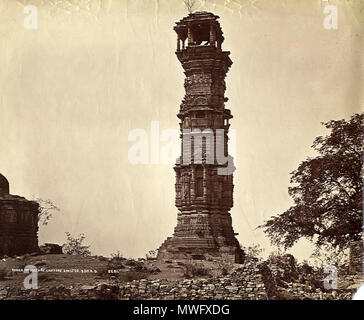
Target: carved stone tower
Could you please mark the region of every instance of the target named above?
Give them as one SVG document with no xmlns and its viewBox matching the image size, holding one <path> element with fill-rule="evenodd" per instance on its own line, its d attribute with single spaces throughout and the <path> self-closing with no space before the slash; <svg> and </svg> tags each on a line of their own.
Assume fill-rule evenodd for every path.
<svg viewBox="0 0 364 320">
<path fill-rule="evenodd" d="M 158 259 L 202 259 L 223 260 L 233 262 L 243 262 L 244 255 L 235 236 L 229 211 L 233 205 L 233 170 L 232 158 L 228 154 L 228 139 L 229 121 L 232 117 L 230 110 L 225 108 L 225 102 L 229 101 L 224 96 L 226 87 L 224 79 L 232 63 L 228 51 L 222 51 L 221 46 L 224 39 L 217 16 L 207 12 L 196 12 L 187 16 L 178 22 L 174 28 L 177 34 L 177 49 L 176 54 L 186 74 L 185 85 L 186 93 L 177 116 L 180 120 L 180 124 L 182 143 L 182 153 L 174 168 L 176 173 L 176 206 L 179 210 L 177 222 L 173 236 L 167 239 L 160 248 L 158 254 Z"/>
<path fill-rule="evenodd" d="M 22 197 L 9 194 L 9 182 L 4 176 L 0 174 L 0 256 L 7 255 L 7 256 L 20 255 L 27 253 L 38 252 L 38 239 L 37 235 L 38 229 L 38 212 L 39 204 L 33 201 L 29 201 Z"/>
</svg>

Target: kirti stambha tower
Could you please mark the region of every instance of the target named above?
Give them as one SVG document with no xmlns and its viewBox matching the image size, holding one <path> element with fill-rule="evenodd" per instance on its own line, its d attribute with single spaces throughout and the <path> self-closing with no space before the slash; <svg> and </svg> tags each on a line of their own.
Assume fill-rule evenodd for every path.
<svg viewBox="0 0 364 320">
<path fill-rule="evenodd" d="M 176 23 L 174 29 L 177 34 L 177 49 L 176 54 L 186 74 L 185 85 L 186 93 L 181 105 L 179 114 L 182 143 L 182 154 L 174 168 L 176 173 L 176 206 L 179 210 L 177 222 L 173 236 L 167 239 L 160 248 L 158 254 L 158 259 L 203 259 L 222 260 L 239 263 L 243 261 L 244 254 L 235 236 L 229 211 L 233 205 L 233 168 L 232 159 L 228 154 L 228 139 L 229 121 L 232 117 L 230 110 L 225 108 L 225 102 L 229 101 L 224 96 L 226 87 L 224 79 L 232 63 L 228 51 L 222 51 L 221 46 L 224 39 L 217 16 L 207 12 L 196 12 L 189 15 Z"/>
</svg>

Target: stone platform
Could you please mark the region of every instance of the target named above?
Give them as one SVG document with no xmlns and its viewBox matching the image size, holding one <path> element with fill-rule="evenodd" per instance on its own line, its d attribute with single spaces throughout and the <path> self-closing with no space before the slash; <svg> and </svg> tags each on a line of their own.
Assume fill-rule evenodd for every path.
<svg viewBox="0 0 364 320">
<path fill-rule="evenodd" d="M 179 214 L 177 225 L 173 236 L 166 239 L 159 249 L 158 254 L 158 259 L 166 259 L 181 260 L 185 259 L 204 260 L 220 260 L 232 263 L 242 263 L 244 260 L 244 253 L 239 244 L 235 236 L 231 223 L 231 216 L 226 212 L 225 214 L 188 214 L 190 215 Z"/>
</svg>

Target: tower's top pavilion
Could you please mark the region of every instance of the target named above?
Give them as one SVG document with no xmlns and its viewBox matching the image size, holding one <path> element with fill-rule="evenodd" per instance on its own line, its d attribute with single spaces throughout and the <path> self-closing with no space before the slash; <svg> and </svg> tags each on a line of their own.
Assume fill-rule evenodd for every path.
<svg viewBox="0 0 364 320">
<path fill-rule="evenodd" d="M 190 14 L 186 17 L 177 22 L 174 28 L 178 36 L 178 39 L 182 41 L 183 45 L 183 48 L 185 48 L 185 40 L 188 39 L 188 46 L 196 46 L 203 44 L 217 47 L 217 48 L 221 49 L 222 42 L 224 41 L 223 33 L 221 29 L 220 25 L 218 21 L 219 17 L 209 12 L 196 12 Z"/>
</svg>

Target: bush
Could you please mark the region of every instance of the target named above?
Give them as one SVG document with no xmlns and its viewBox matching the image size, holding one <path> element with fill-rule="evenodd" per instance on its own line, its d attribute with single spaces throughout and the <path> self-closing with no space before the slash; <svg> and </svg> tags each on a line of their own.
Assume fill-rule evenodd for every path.
<svg viewBox="0 0 364 320">
<path fill-rule="evenodd" d="M 85 239 L 85 235 L 81 234 L 77 237 L 72 237 L 70 233 L 66 232 L 67 239 L 67 243 L 63 245 L 63 251 L 65 254 L 74 255 L 89 256 L 91 255 L 91 251 L 89 250 L 90 246 L 86 246 L 82 244 Z"/>
<path fill-rule="evenodd" d="M 124 263 L 126 260 L 119 251 L 117 253 L 113 254 L 111 254 L 111 258 L 108 262 L 108 269 L 119 270 L 119 269 L 123 269 L 125 268 Z"/>
<path fill-rule="evenodd" d="M 111 254 L 111 258 L 110 262 L 113 264 L 118 265 L 122 264 L 126 259 L 127 258 L 124 258 L 120 252 L 121 251 L 117 251 L 115 254 Z"/>
</svg>

